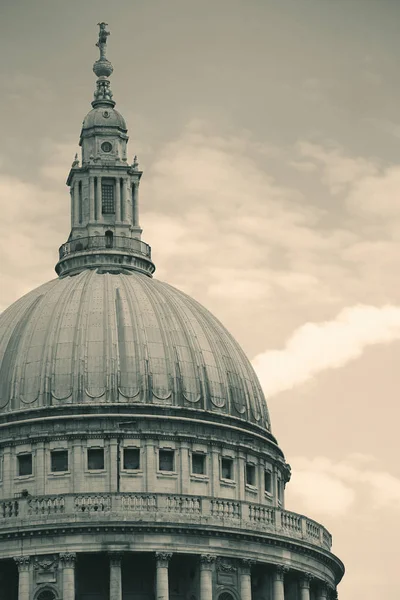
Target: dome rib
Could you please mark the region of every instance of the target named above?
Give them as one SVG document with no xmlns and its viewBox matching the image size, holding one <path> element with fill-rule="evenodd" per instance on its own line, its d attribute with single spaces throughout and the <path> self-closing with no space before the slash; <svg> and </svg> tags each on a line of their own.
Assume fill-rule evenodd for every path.
<svg viewBox="0 0 400 600">
<path fill-rule="evenodd" d="M 2 392 L 7 396 L 0 413 L 54 406 L 61 410 L 64 405 L 141 404 L 186 409 L 233 418 L 269 429 L 268 412 L 255 373 L 240 347 L 219 321 L 208 310 L 179 290 L 138 272 L 111 273 L 86 270 L 75 276 L 65 276 L 33 291 L 0 316 L 0 327 L 4 334 L 0 346 L 0 354 L 5 354 L 1 368 L 3 380 L 9 382 Z M 12 330 L 16 337 L 10 342 Z M 14 399 L 10 406 L 11 395 Z"/>
</svg>

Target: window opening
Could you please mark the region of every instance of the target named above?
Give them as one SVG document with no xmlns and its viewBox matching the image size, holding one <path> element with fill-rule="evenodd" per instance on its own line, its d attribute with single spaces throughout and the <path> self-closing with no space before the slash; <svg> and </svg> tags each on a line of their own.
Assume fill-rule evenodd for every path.
<svg viewBox="0 0 400 600">
<path fill-rule="evenodd" d="M 115 185 L 113 180 L 106 180 L 102 179 L 102 186 L 101 184 L 102 192 L 102 214 L 115 214 L 115 204 L 114 189 Z"/>
<path fill-rule="evenodd" d="M 92 449 L 88 449 L 87 455 L 88 459 L 88 470 L 104 470 L 104 449 L 90 448 Z"/>
<path fill-rule="evenodd" d="M 199 474 L 203 475 L 206 474 L 206 468 L 205 455 L 201 453 L 192 453 L 192 473 L 195 474 Z"/>
<path fill-rule="evenodd" d="M 33 471 L 32 466 L 32 454 L 24 454 L 18 456 L 18 475 L 21 476 L 31 475 Z"/>
<path fill-rule="evenodd" d="M 112 248 L 113 246 L 113 232 L 108 230 L 108 231 L 105 232 L 105 244 L 106 248 Z"/>
<path fill-rule="evenodd" d="M 269 471 L 265 471 L 264 475 L 265 487 L 265 492 L 271 494 L 272 492 L 272 473 Z"/>
<path fill-rule="evenodd" d="M 42 590 L 37 597 L 37 600 L 55 600 L 56 598 L 56 597 L 53 591 L 49 590 Z"/>
<path fill-rule="evenodd" d="M 255 466 L 252 464 L 247 463 L 246 466 L 246 482 L 248 485 L 255 486 L 256 480 L 256 473 Z"/>
<path fill-rule="evenodd" d="M 138 470 L 140 469 L 140 448 L 124 448 L 123 455 L 123 469 Z"/>
<path fill-rule="evenodd" d="M 221 478 L 229 480 L 233 480 L 233 460 L 229 458 L 222 458 L 221 461 Z"/>
<path fill-rule="evenodd" d="M 63 472 L 68 471 L 68 450 L 57 450 L 51 452 L 51 472 Z"/>
<path fill-rule="evenodd" d="M 172 450 L 159 450 L 159 470 L 162 471 L 167 471 L 171 472 L 174 471 L 174 451 Z"/>
</svg>

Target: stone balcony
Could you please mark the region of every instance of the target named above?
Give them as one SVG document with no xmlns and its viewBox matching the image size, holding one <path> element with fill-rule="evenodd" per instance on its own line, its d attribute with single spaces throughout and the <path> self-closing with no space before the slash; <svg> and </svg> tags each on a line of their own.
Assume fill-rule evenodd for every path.
<svg viewBox="0 0 400 600">
<path fill-rule="evenodd" d="M 63 244 L 59 249 L 59 260 L 56 266 L 57 275 L 75 274 L 83 269 L 96 267 L 108 269 L 122 268 L 136 270 L 149 275 L 154 272 L 155 267 L 151 259 L 151 247 L 140 239 L 121 236 L 96 235 L 74 239 Z"/>
<path fill-rule="evenodd" d="M 130 238 L 122 236 L 115 236 L 111 239 L 104 236 L 90 236 L 88 237 L 78 238 L 65 243 L 59 248 L 59 258 L 60 260 L 74 253 L 80 252 L 106 250 L 113 251 L 132 252 L 136 254 L 140 254 L 149 259 L 151 259 L 151 247 L 144 242 L 136 238 Z"/>
<path fill-rule="evenodd" d="M 28 531 L 43 527 L 50 528 L 105 523 L 110 525 L 143 526 L 161 525 L 172 526 L 194 526 L 211 531 L 228 529 L 242 533 L 257 533 L 300 541 L 330 552 L 332 542 L 331 535 L 322 525 L 300 514 L 249 502 L 198 496 L 133 493 L 94 493 L 92 494 L 71 494 L 34 497 L 30 496 L 0 501 L 0 535 L 10 530 Z"/>
</svg>

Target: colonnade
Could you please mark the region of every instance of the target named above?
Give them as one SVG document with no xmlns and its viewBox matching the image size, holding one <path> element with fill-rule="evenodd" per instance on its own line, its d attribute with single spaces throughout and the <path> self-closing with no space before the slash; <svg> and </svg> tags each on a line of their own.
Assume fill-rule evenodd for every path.
<svg viewBox="0 0 400 600">
<path fill-rule="evenodd" d="M 155 600 L 169 600 L 169 564 L 173 553 L 163 552 L 155 552 Z M 75 573 L 76 553 L 61 553 L 59 556 L 62 573 L 63 600 L 75 600 Z M 213 593 L 213 574 L 216 557 L 209 555 L 200 555 L 200 600 L 219 600 Z M 109 597 L 113 600 L 122 600 L 122 562 L 123 554 L 119 552 L 109 552 L 109 566 L 110 570 L 109 585 Z M 31 600 L 32 594 L 30 583 L 30 570 L 31 560 L 29 556 L 14 557 L 17 564 L 19 573 L 18 590 L 18 600 Z M 252 577 L 251 568 L 255 561 L 243 558 L 240 562 L 239 577 L 240 600 L 253 600 L 252 589 Z M 289 570 L 287 566 L 279 565 L 273 568 L 272 585 L 272 600 L 285 600 L 285 575 Z M 312 576 L 307 573 L 302 573 L 299 580 L 300 600 L 310 600 L 310 587 Z M 324 582 L 317 586 L 316 600 L 325 600 L 337 598 L 336 592 L 328 588 Z"/>
<path fill-rule="evenodd" d="M 115 222 L 124 222 L 128 217 L 128 203 L 132 202 L 132 219 L 133 225 L 138 226 L 139 216 L 139 208 L 138 195 L 139 181 L 132 181 L 130 187 L 130 180 L 127 178 L 115 177 L 106 177 L 107 180 L 114 179 L 115 183 Z M 100 175 L 94 176 L 89 177 L 89 216 L 88 220 L 90 223 L 102 221 L 102 178 Z M 82 189 L 84 181 L 76 179 L 71 189 L 71 200 L 72 204 L 71 217 L 71 227 L 79 226 L 83 220 L 83 193 Z M 131 188 L 131 198 L 128 198 L 128 192 Z"/>
</svg>

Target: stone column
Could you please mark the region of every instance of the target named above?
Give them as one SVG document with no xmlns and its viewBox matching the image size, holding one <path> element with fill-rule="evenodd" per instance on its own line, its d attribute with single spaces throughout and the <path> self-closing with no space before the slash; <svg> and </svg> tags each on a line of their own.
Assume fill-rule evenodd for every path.
<svg viewBox="0 0 400 600">
<path fill-rule="evenodd" d="M 94 177 L 90 175 L 89 180 L 89 221 L 91 222 L 95 220 L 95 212 L 94 203 L 95 199 L 94 194 Z"/>
<path fill-rule="evenodd" d="M 169 600 L 169 588 L 168 565 L 170 560 L 172 556 L 172 553 L 156 552 L 156 600 Z"/>
<path fill-rule="evenodd" d="M 102 193 L 101 182 L 102 178 L 98 174 L 96 181 L 96 220 L 101 222 L 102 218 Z"/>
<path fill-rule="evenodd" d="M 288 568 L 282 565 L 278 565 L 275 570 L 273 576 L 273 600 L 285 600 L 284 587 L 284 576 L 288 569 Z"/>
<path fill-rule="evenodd" d="M 215 557 L 210 555 L 200 555 L 200 600 L 213 600 L 213 579 L 212 575 L 213 571 L 213 566 L 215 562 Z"/>
<path fill-rule="evenodd" d="M 74 221 L 73 225 L 78 225 L 80 222 L 80 209 L 79 202 L 80 204 L 79 191 L 79 181 L 75 179 L 73 187 L 73 198 L 72 200 L 74 208 L 73 212 L 74 214 Z"/>
<path fill-rule="evenodd" d="M 18 600 L 30 600 L 30 563 L 31 561 L 30 556 L 18 556 L 13 558 L 17 564 L 19 576 L 18 585 Z"/>
<path fill-rule="evenodd" d="M 300 600 L 310 600 L 310 582 L 312 578 L 311 574 L 307 573 L 305 573 L 301 576 L 300 581 Z"/>
<path fill-rule="evenodd" d="M 110 599 L 115 600 L 122 600 L 122 573 L 121 568 L 122 554 L 117 552 L 109 552 L 110 566 Z"/>
<path fill-rule="evenodd" d="M 63 596 L 62 594 L 63 600 L 75 600 L 75 571 L 76 553 L 71 552 L 69 553 L 60 553 L 60 559 L 62 566 Z"/>
<path fill-rule="evenodd" d="M 132 193 L 133 215 L 133 224 L 138 227 L 139 227 L 139 206 L 138 195 L 139 181 L 137 181 L 132 184 Z"/>
<path fill-rule="evenodd" d="M 115 196 L 116 200 L 115 207 L 115 220 L 118 222 L 122 220 L 121 213 L 121 186 L 120 181 L 121 181 L 119 177 L 118 176 L 115 180 Z"/>
<path fill-rule="evenodd" d="M 127 187 L 128 183 L 126 179 L 123 179 L 122 190 L 122 198 L 123 210 L 121 211 L 125 220 L 129 219 L 128 207 L 128 203 L 127 196 L 128 196 L 127 191 Z"/>
<path fill-rule="evenodd" d="M 240 586 L 241 592 L 241 600 L 252 600 L 251 577 L 251 567 L 256 561 L 249 559 L 243 559 L 241 562 Z"/>
<path fill-rule="evenodd" d="M 327 600 L 328 596 L 328 588 L 326 584 L 324 583 L 323 583 L 318 586 L 317 596 L 317 600 Z"/>
</svg>

